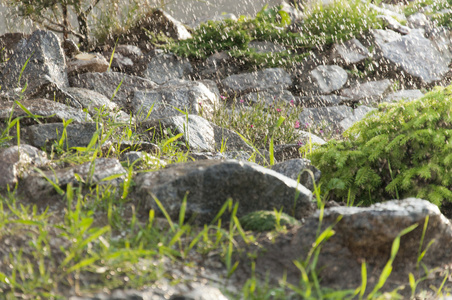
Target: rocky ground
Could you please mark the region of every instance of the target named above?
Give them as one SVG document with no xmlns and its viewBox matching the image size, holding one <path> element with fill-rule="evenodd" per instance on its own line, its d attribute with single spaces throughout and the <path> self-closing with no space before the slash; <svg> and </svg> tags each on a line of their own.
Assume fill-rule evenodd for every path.
<svg viewBox="0 0 452 300">
<path fill-rule="evenodd" d="M 408 101 L 420 98 L 431 87 L 451 84 L 452 41 L 450 28 L 437 26 L 428 15 L 428 6 L 406 18 L 397 5 L 372 5 L 384 22 L 383 29 L 373 29 L 347 41 L 313 49 L 304 61 L 285 67 L 247 69 L 224 51 L 213 54 L 206 59 L 189 60 L 157 48 L 149 40 L 137 35 L 118 45 L 98 45 L 95 52 L 81 53 L 73 41 L 62 41 L 54 32 L 39 30 L 31 34 L 11 33 L 0 36 L 1 57 L 0 74 L 0 117 L 3 130 L 0 160 L 2 199 L 0 277 L 0 287 L 6 298 L 135 299 L 322 298 L 359 297 L 361 293 L 376 298 L 381 291 L 390 298 L 399 293 L 402 297 L 433 298 L 447 294 L 452 288 L 452 279 L 450 275 L 452 230 L 450 222 L 433 203 L 420 199 L 393 200 L 368 207 L 355 207 L 333 202 L 321 203 L 314 188 L 322 173 L 297 150 L 310 143 L 323 144 L 335 138 L 383 102 Z M 292 143 L 259 150 L 238 132 L 212 122 L 217 110 L 223 106 L 231 117 L 258 104 L 269 110 L 283 104 L 289 113 L 298 113 Z M 236 219 L 259 210 L 271 211 L 275 208 L 295 217 L 300 222 L 268 233 L 244 232 Z M 165 13 L 159 11 L 159 19 L 177 41 L 190 39 L 191 31 Z M 280 45 L 267 41 L 254 41 L 249 44 L 259 53 L 284 51 Z M 298 12 L 287 4 L 286 8 L 295 22 Z M 362 287 L 363 267 L 367 274 L 367 289 Z M 220 210 L 223 227 L 216 222 Z M 327 294 L 326 288 L 335 290 L 336 294 Z"/>
</svg>

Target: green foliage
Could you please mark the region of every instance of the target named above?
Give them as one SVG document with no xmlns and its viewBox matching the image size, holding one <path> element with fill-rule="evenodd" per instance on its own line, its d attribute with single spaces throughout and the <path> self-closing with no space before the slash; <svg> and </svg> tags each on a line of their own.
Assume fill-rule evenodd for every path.
<svg viewBox="0 0 452 300">
<path fill-rule="evenodd" d="M 381 27 L 380 21 L 376 18 L 378 14 L 376 11 L 369 8 L 367 4 L 357 0 L 344 1 L 342 0 L 337 0 L 332 3 L 324 7 L 321 1 L 318 6 L 313 7 L 308 13 L 306 18 L 304 19 L 303 28 L 304 33 L 311 36 L 312 42 L 327 44 L 344 40 L 349 39 L 362 33 L 370 29 L 376 29 Z"/>
<path fill-rule="evenodd" d="M 255 211 L 244 216 L 240 218 L 240 222 L 242 226 L 245 230 L 260 231 L 268 231 L 276 229 L 279 220 L 279 225 L 283 226 L 286 225 L 295 225 L 299 224 L 299 221 L 292 217 L 284 213 L 279 214 L 273 211 Z"/>
<path fill-rule="evenodd" d="M 399 194 L 400 198 L 411 197 L 416 197 L 428 200 L 440 206 L 443 200 L 452 199 L 452 177 L 449 171 L 452 165 L 452 147 L 450 141 L 452 133 L 451 125 L 452 121 L 452 86 L 445 88 L 438 87 L 420 99 L 410 102 L 401 102 L 393 104 L 381 104 L 379 109 L 369 113 L 366 117 L 344 133 L 346 140 L 342 141 L 332 141 L 316 149 L 310 156 L 311 162 L 322 171 L 321 187 L 334 198 L 340 200 L 346 200 L 348 195 L 359 202 L 367 204 L 389 199 Z"/>
</svg>

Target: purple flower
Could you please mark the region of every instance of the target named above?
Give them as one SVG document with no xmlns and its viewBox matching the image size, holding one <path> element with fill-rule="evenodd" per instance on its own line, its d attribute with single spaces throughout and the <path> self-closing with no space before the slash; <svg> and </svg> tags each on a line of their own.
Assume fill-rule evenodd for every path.
<svg viewBox="0 0 452 300">
<path fill-rule="evenodd" d="M 303 140 L 302 142 L 301 140 L 297 142 L 297 146 L 303 146 Z"/>
<path fill-rule="evenodd" d="M 240 99 L 240 103 L 244 103 L 244 100 L 242 99 Z"/>
<path fill-rule="evenodd" d="M 198 102 L 199 106 L 202 106 L 202 102 Z"/>
<path fill-rule="evenodd" d="M 221 95 L 220 98 L 224 100 L 226 99 L 226 96 Z"/>
<path fill-rule="evenodd" d="M 296 129 L 300 127 L 300 123 L 297 119 L 295 122 L 294 128 L 296 128 Z"/>
<path fill-rule="evenodd" d="M 309 128 L 309 123 L 305 123 L 305 128 Z"/>
<path fill-rule="evenodd" d="M 324 132 L 321 128 L 319 132 L 321 133 L 319 134 L 321 134 L 325 133 Z"/>
<path fill-rule="evenodd" d="M 252 128 L 254 128 L 254 126 L 252 125 L 249 126 Z"/>
<path fill-rule="evenodd" d="M 282 110 L 278 108 L 276 110 L 277 112 L 281 112 Z"/>
</svg>

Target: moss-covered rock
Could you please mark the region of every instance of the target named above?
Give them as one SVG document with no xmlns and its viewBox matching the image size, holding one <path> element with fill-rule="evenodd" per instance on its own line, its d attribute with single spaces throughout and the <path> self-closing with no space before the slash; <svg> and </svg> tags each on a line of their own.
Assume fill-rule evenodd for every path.
<svg viewBox="0 0 452 300">
<path fill-rule="evenodd" d="M 242 226 L 245 230 L 259 231 L 260 232 L 265 231 L 269 231 L 273 230 L 277 228 L 277 221 L 279 213 L 272 211 L 259 210 L 248 214 L 239 219 Z M 299 225 L 301 221 L 299 221 L 285 213 L 280 213 L 279 226 L 290 225 Z"/>
</svg>

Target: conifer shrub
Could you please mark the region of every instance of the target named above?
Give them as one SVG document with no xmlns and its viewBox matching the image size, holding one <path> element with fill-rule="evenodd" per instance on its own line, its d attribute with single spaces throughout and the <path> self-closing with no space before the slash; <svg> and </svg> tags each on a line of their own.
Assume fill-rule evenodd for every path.
<svg viewBox="0 0 452 300">
<path fill-rule="evenodd" d="M 310 156 L 312 163 L 322 171 L 321 185 L 322 190 L 335 200 L 360 202 L 365 205 L 395 198 L 416 197 L 428 200 L 440 207 L 444 200 L 452 201 L 452 138 L 452 86 L 445 88 L 438 87 L 421 98 L 411 102 L 400 102 L 392 104 L 381 104 L 378 109 L 372 112 L 345 132 L 343 141 L 331 141 L 313 151 Z"/>
</svg>

